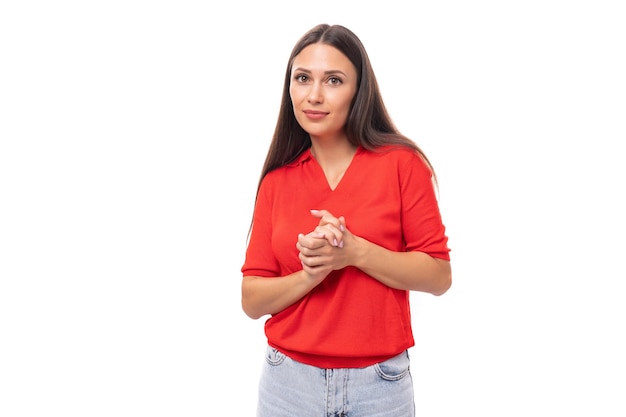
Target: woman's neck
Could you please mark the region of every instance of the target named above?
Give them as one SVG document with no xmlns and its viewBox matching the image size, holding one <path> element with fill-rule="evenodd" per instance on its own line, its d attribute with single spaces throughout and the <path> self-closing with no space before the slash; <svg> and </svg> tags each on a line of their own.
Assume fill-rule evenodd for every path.
<svg viewBox="0 0 626 417">
<path fill-rule="evenodd" d="M 333 143 L 320 143 L 312 140 L 311 153 L 324 172 L 326 178 L 330 188 L 334 190 L 341 180 L 346 171 L 350 165 L 358 147 L 353 145 L 346 140 Z"/>
<path fill-rule="evenodd" d="M 356 152 L 357 146 L 353 145 L 346 139 L 342 139 L 331 141 L 324 141 L 312 139 L 311 142 L 311 153 L 322 167 L 327 164 L 331 166 L 337 164 L 342 165 L 346 160 L 349 162 Z"/>
</svg>

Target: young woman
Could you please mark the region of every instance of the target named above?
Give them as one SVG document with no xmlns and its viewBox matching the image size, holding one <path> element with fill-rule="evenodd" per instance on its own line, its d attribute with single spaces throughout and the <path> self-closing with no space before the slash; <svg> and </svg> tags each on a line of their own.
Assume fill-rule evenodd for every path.
<svg viewBox="0 0 626 417">
<path fill-rule="evenodd" d="M 253 320 L 269 315 L 265 325 L 268 347 L 259 389 L 258 417 L 353 416 L 402 417 L 414 415 L 414 396 L 407 349 L 414 345 L 409 302 L 410 290 L 442 295 L 451 287 L 450 252 L 435 193 L 436 178 L 431 164 L 419 147 L 396 129 L 385 107 L 366 50 L 356 35 L 344 26 L 320 24 L 309 31 L 297 42 L 288 61 L 279 116 L 259 182 L 246 256 L 242 271 L 242 308 Z"/>
</svg>

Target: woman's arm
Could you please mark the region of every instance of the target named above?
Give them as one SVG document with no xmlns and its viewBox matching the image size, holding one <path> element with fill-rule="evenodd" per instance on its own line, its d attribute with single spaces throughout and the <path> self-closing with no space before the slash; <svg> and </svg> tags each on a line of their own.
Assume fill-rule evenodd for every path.
<svg viewBox="0 0 626 417">
<path fill-rule="evenodd" d="M 300 258 L 302 262 L 303 269 L 286 276 L 275 277 L 244 276 L 242 283 L 242 308 L 249 317 L 257 319 L 267 314 L 274 314 L 283 310 L 302 298 L 326 278 L 332 270 L 331 265 L 328 261 L 332 248 L 323 235 L 312 232 L 307 235 L 299 234 L 297 245 L 299 250 L 308 250 L 317 252 L 314 256 L 306 257 L 301 254 Z"/>
<path fill-rule="evenodd" d="M 451 273 L 451 266 L 449 261 L 432 257 L 424 252 L 395 252 L 353 235 L 344 245 L 344 249 L 348 249 L 350 262 L 354 266 L 381 282 L 392 288 L 419 291 L 433 294 L 438 296 L 444 294 L 450 288 L 452 280 Z"/>
<path fill-rule="evenodd" d="M 244 276 L 242 283 L 242 307 L 245 313 L 253 319 L 257 319 L 267 314 L 274 314 L 281 311 L 295 302 L 311 290 L 314 286 L 311 281 L 307 279 L 303 271 L 299 271 L 290 275 L 282 277 L 272 277 Z"/>
<path fill-rule="evenodd" d="M 338 218 L 325 210 L 311 211 L 314 216 L 320 218 L 320 223 L 316 229 L 318 233 L 325 236 L 329 242 L 340 241 L 339 245 L 330 245 L 331 255 L 326 256 L 327 267 L 335 270 L 350 266 L 356 267 L 379 281 L 392 288 L 425 292 L 435 295 L 442 295 L 450 288 L 452 280 L 451 275 L 451 266 L 448 260 L 436 258 L 420 251 L 402 252 L 392 251 L 353 234 L 346 227 L 343 217 Z M 320 255 L 318 250 L 301 250 L 301 259 L 303 255 L 314 257 Z"/>
</svg>

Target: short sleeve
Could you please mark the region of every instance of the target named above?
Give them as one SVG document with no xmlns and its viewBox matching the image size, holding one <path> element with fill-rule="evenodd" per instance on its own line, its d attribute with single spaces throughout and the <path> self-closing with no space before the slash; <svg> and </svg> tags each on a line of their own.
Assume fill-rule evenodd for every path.
<svg viewBox="0 0 626 417">
<path fill-rule="evenodd" d="M 403 159 L 398 166 L 400 179 L 402 208 L 402 228 L 407 251 L 418 251 L 426 253 L 433 257 L 450 260 L 448 244 L 445 227 L 442 220 L 433 182 L 432 172 L 420 155 L 414 153 Z"/>
<path fill-rule="evenodd" d="M 255 204 L 251 233 L 246 252 L 245 260 L 243 265 L 241 271 L 244 276 L 262 276 L 271 277 L 279 275 L 280 268 L 273 252 L 272 247 L 272 226 L 271 222 L 272 216 L 272 191 L 271 176 L 266 176 L 261 183 Z"/>
</svg>

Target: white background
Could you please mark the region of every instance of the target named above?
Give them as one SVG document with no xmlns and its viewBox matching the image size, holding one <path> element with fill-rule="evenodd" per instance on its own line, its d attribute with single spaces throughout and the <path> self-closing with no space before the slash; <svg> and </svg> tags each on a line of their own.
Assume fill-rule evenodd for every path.
<svg viewBox="0 0 626 417">
<path fill-rule="evenodd" d="M 264 345 L 263 320 L 252 321 L 240 309 L 240 272 L 258 176 L 276 120 L 288 55 L 299 36 L 319 22 L 343 24 L 357 33 L 369 52 L 386 103 L 397 126 L 427 152 L 439 175 L 441 208 L 451 241 L 454 285 L 442 298 L 412 293 L 416 345 L 411 352 L 419 416 L 625 416 L 625 381 L 624 302 L 624 156 L 626 102 L 625 15 L 616 1 L 538 1 L 230 2 L 125 0 L 121 1 L 6 1 L 0 7 L 0 409 L 1 416 L 253 416 Z"/>
</svg>

